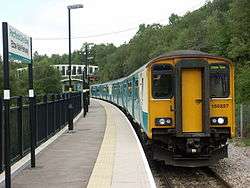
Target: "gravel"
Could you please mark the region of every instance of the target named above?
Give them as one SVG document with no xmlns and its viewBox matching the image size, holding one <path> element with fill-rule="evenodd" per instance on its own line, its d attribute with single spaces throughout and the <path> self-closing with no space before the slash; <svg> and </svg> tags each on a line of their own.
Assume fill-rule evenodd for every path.
<svg viewBox="0 0 250 188">
<path fill-rule="evenodd" d="M 228 158 L 220 160 L 218 163 L 209 167 L 220 175 L 223 179 L 236 188 L 250 188 L 250 147 L 246 147 L 240 146 L 238 142 L 229 143 L 229 154 Z M 203 180 L 202 173 L 200 174 L 199 170 L 191 169 L 187 170 L 186 168 L 171 167 L 166 169 L 165 173 L 171 171 L 171 180 L 175 188 L 176 187 L 215 187 L 219 187 L 213 180 L 207 177 Z M 154 168 L 152 169 L 156 183 L 158 188 L 165 187 L 162 183 L 161 177 Z M 206 184 L 201 184 L 204 182 Z"/>
<path fill-rule="evenodd" d="M 239 146 L 238 147 L 237 142 L 233 142 L 229 144 L 229 154 L 228 158 L 220 160 L 216 165 L 211 166 L 212 169 L 217 172 L 220 176 L 234 187 L 241 188 L 249 188 L 250 186 L 250 147 L 245 147 Z"/>
</svg>

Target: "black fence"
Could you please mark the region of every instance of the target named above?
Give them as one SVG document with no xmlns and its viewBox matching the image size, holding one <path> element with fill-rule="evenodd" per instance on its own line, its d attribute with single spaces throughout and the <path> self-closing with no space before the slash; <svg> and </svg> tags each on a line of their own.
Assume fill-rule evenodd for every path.
<svg viewBox="0 0 250 188">
<path fill-rule="evenodd" d="M 70 113 L 72 114 L 73 118 L 77 116 L 80 112 L 86 99 L 82 100 L 84 95 L 81 93 L 65 93 L 63 94 L 51 94 L 43 96 L 36 96 L 35 114 L 36 128 L 36 146 L 38 146 L 44 142 L 49 138 L 66 126 L 68 122 Z M 29 98 L 27 97 L 17 96 L 19 97 L 11 97 L 10 122 L 10 131 L 11 159 L 12 163 L 13 163 L 20 159 L 30 151 L 30 142 L 29 107 Z M 4 146 L 3 142 L 4 138 L 3 119 L 4 110 L 3 105 L 3 100 L 0 98 L 0 118 L 0 171 L 3 171 L 3 150 Z M 73 108 L 69 113 L 69 103 L 73 104 Z"/>
</svg>

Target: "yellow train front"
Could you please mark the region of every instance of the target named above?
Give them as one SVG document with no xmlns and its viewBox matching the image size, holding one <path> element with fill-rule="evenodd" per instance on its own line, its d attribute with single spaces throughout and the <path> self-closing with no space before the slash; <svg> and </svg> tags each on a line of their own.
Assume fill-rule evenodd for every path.
<svg viewBox="0 0 250 188">
<path fill-rule="evenodd" d="M 235 118 L 234 114 L 235 110 L 234 97 L 234 68 L 232 62 L 224 58 L 202 52 L 201 51 L 175 51 L 160 56 L 152 60 L 136 71 L 127 77 L 101 84 L 97 84 L 91 87 L 92 96 L 110 101 L 114 103 L 124 110 L 136 123 L 145 145 L 151 148 L 153 159 L 166 161 L 164 162 L 169 165 L 194 167 L 203 166 L 207 166 L 216 162 L 220 159 L 227 157 L 228 153 L 228 149 L 227 140 L 235 136 Z"/>
</svg>

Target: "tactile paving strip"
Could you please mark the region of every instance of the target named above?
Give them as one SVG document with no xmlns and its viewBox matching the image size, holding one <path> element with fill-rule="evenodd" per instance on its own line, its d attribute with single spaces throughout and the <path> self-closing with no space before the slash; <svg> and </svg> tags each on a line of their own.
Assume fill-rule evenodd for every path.
<svg viewBox="0 0 250 188">
<path fill-rule="evenodd" d="M 110 108 L 105 107 L 107 120 L 106 121 L 106 126 L 105 135 L 98 156 L 87 187 L 90 188 L 107 188 L 111 187 L 112 180 L 115 155 L 116 143 L 116 125 L 114 121 L 112 119 L 111 112 Z"/>
</svg>

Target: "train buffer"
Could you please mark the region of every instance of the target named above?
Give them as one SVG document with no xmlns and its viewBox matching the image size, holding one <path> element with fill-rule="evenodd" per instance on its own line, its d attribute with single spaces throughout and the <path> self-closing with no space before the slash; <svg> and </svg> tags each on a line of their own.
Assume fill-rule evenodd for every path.
<svg viewBox="0 0 250 188">
<path fill-rule="evenodd" d="M 129 187 L 144 188 L 151 187 L 155 188 L 155 183 L 142 148 L 131 125 L 123 113 L 116 107 L 106 102 L 94 99 L 92 98 L 89 113 L 85 118 L 81 115 L 75 124 L 73 132 L 68 133 L 67 131 L 60 133 L 61 135 L 57 138 L 37 155 L 37 164 L 36 168 L 30 168 L 29 164 L 25 164 L 12 174 L 12 187 L 17 188 L 76 188 L 80 187 L 97 188 L 105 188 L 112 187 L 116 188 Z M 1 187 L 4 185 L 2 182 Z"/>
</svg>

